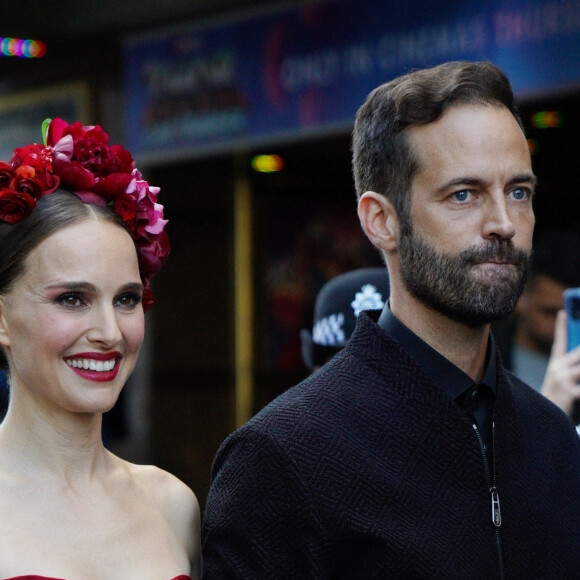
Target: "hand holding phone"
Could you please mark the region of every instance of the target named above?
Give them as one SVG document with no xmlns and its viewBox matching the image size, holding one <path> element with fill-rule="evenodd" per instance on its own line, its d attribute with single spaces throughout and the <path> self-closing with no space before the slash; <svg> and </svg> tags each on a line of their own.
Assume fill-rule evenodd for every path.
<svg viewBox="0 0 580 580">
<path fill-rule="evenodd" d="M 566 311 L 567 325 L 567 350 L 570 351 L 580 345 L 580 288 L 571 288 L 564 291 L 564 306 Z"/>
<path fill-rule="evenodd" d="M 541 389 L 542 394 L 558 406 L 567 414 L 572 417 L 575 423 L 580 422 L 580 349 L 575 349 L 580 343 L 580 288 L 572 288 L 564 292 L 564 312 L 558 312 L 554 332 L 554 339 L 548 364 Z"/>
</svg>

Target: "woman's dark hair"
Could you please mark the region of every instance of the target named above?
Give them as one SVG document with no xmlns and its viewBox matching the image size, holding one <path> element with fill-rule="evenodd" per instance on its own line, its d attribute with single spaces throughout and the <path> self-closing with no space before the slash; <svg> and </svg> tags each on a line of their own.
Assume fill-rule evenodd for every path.
<svg viewBox="0 0 580 580">
<path fill-rule="evenodd" d="M 41 198 L 28 217 L 17 224 L 12 225 L 4 223 L 0 224 L 0 295 L 8 293 L 17 279 L 24 273 L 26 260 L 30 253 L 51 235 L 69 226 L 84 221 L 94 219 L 110 222 L 126 230 L 124 223 L 118 214 L 110 207 L 86 204 L 74 194 L 63 190 L 58 190 Z M 6 362 L 4 354 L 0 348 L 0 368 L 6 368 Z"/>
<path fill-rule="evenodd" d="M 418 167 L 419 160 L 406 139 L 406 129 L 436 122 L 448 108 L 455 105 L 476 104 L 506 107 L 522 127 L 514 101 L 514 96 L 508 79 L 498 67 L 489 62 L 454 61 L 442 64 L 436 67 L 414 71 L 375 88 L 357 113 L 352 141 L 352 166 L 358 198 L 366 191 L 373 191 L 385 195 L 393 204 L 401 218 L 408 218 L 409 194 L 413 177 Z"/>
</svg>

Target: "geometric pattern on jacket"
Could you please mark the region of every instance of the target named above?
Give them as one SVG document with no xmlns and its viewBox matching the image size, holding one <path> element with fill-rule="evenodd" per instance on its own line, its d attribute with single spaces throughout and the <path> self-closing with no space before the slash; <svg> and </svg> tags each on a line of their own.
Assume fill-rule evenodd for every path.
<svg viewBox="0 0 580 580">
<path fill-rule="evenodd" d="M 347 346 L 326 366 L 283 394 L 225 440 L 215 458 L 203 527 L 204 579 L 276 580 L 337 579 L 499 579 L 496 530 L 491 522 L 491 501 L 478 439 L 467 416 L 423 371 L 414 359 L 375 323 L 378 313 L 363 313 Z M 500 534 L 506 579 L 580 579 L 580 442 L 568 417 L 552 403 L 503 369 L 499 360 L 494 418 L 496 425 L 496 472 L 502 519 Z"/>
</svg>

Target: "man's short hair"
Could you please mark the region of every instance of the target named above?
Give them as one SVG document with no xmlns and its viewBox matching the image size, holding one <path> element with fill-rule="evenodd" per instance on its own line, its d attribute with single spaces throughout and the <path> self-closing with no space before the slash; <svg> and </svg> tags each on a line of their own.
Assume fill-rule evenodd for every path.
<svg viewBox="0 0 580 580">
<path fill-rule="evenodd" d="M 477 104 L 507 107 L 523 130 L 514 102 L 514 97 L 509 80 L 499 68 L 490 62 L 453 61 L 428 69 L 418 70 L 396 78 L 378 87 L 371 92 L 357 113 L 352 138 L 352 167 L 358 199 L 367 190 L 385 195 L 393 204 L 400 217 L 408 217 L 410 186 L 419 161 L 406 139 L 406 128 L 434 123 L 452 105 Z"/>
</svg>

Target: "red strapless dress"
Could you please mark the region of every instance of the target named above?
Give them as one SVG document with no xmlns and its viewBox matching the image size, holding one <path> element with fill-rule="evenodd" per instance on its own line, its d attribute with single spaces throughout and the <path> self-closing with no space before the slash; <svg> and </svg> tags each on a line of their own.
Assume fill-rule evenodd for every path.
<svg viewBox="0 0 580 580">
<path fill-rule="evenodd" d="M 4 580 L 63 580 L 65 579 L 60 579 L 42 576 L 36 575 L 23 575 L 25 576 L 12 577 Z M 186 575 L 180 575 L 170 580 L 191 580 L 190 576 Z"/>
</svg>

